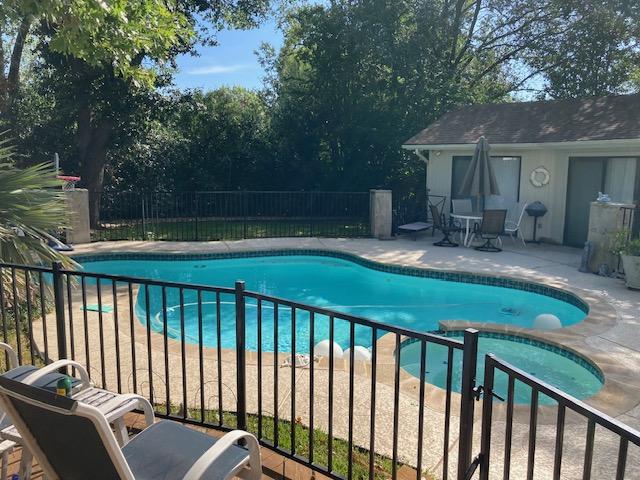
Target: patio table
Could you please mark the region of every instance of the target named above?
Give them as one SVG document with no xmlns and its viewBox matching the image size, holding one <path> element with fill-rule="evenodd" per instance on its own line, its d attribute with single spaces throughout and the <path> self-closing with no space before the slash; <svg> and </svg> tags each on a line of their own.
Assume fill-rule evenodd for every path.
<svg viewBox="0 0 640 480">
<path fill-rule="evenodd" d="M 482 220 L 482 212 L 471 212 L 467 213 L 451 213 L 450 217 L 460 221 L 464 221 L 464 227 L 465 233 L 464 238 L 462 243 L 466 247 L 470 247 L 473 240 L 475 236 L 473 233 L 473 227 L 477 221 L 478 222 Z"/>
</svg>

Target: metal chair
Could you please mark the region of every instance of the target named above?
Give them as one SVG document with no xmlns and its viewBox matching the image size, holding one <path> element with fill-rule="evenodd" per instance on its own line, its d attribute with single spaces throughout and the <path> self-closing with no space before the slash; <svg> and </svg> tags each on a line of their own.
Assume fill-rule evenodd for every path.
<svg viewBox="0 0 640 480">
<path fill-rule="evenodd" d="M 473 212 L 472 201 L 469 197 L 464 199 L 452 199 L 452 210 L 454 214 L 460 214 L 469 213 Z"/>
<path fill-rule="evenodd" d="M 475 247 L 476 250 L 490 252 L 498 252 L 503 251 L 492 242 L 496 240 L 501 243 L 500 236 L 504 233 L 507 210 L 484 210 L 481 224 L 473 232 L 486 242 L 483 245 Z"/>
<path fill-rule="evenodd" d="M 519 238 L 522 242 L 523 246 L 527 246 L 521 229 L 521 225 L 528 203 L 524 202 L 525 203 L 518 203 L 519 211 L 516 210 L 517 214 L 517 220 L 505 220 L 505 233 L 509 235 L 514 243 L 516 238 Z"/>
<path fill-rule="evenodd" d="M 460 244 L 453 242 L 450 238 L 450 234 L 455 233 L 460 231 L 460 228 L 452 224 L 445 221 L 445 216 L 439 212 L 435 205 L 430 205 L 430 210 L 433 218 L 434 228 L 441 231 L 444 235 L 443 239 L 433 244 L 433 245 L 441 247 L 458 247 Z"/>
<path fill-rule="evenodd" d="M 447 197 L 442 195 L 430 195 L 428 203 L 429 208 L 429 212 L 425 214 L 425 212 L 421 212 L 420 216 L 423 217 L 415 221 L 398 226 L 397 231 L 398 234 L 409 234 L 415 242 L 419 233 L 431 229 L 431 235 L 435 235 L 435 226 L 432 218 L 429 218 L 430 208 L 432 205 L 442 210 Z M 432 200 L 437 199 L 436 202 Z"/>
</svg>

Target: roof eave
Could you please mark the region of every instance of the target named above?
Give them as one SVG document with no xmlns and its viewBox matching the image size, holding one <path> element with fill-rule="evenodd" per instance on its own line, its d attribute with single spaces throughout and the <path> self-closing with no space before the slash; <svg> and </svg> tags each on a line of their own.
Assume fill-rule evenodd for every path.
<svg viewBox="0 0 640 480">
<path fill-rule="evenodd" d="M 640 147 L 640 138 L 632 139 L 589 140 L 558 142 L 520 143 L 490 143 L 493 149 L 547 149 L 551 148 L 560 149 L 585 149 L 603 147 Z M 476 143 L 461 143 L 457 144 L 403 144 L 402 148 L 406 150 L 463 150 L 471 148 L 475 148 Z"/>
</svg>

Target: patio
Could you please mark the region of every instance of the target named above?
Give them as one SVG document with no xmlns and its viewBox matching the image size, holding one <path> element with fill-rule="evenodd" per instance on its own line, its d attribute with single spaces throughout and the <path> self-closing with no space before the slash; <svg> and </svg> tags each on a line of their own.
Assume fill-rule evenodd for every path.
<svg viewBox="0 0 640 480">
<path fill-rule="evenodd" d="M 596 356 L 600 362 L 610 365 L 613 373 L 605 376 L 612 393 L 597 402 L 597 407 L 634 428 L 640 428 L 640 409 L 637 405 L 639 386 L 636 373 L 640 367 L 640 339 L 636 333 L 638 326 L 636 318 L 640 303 L 637 293 L 626 289 L 622 280 L 601 277 L 577 272 L 581 250 L 556 246 L 530 244 L 525 248 L 505 240 L 505 251 L 495 254 L 485 253 L 466 248 L 444 249 L 431 246 L 433 239 L 428 235 L 415 241 L 408 239 L 385 241 L 366 239 L 268 239 L 202 243 L 180 242 L 116 242 L 88 244 L 77 247 L 75 254 L 91 254 L 113 252 L 193 253 L 216 252 L 231 252 L 253 250 L 267 251 L 271 249 L 337 250 L 354 254 L 383 263 L 518 277 L 573 290 L 613 313 L 607 322 L 591 326 L 580 338 L 589 357 Z M 521 428 L 512 453 L 514 475 L 519 469 L 514 465 L 526 463 L 526 428 Z M 541 474 L 552 466 L 552 443 L 548 443 L 550 450 L 540 448 L 535 466 Z M 401 403 L 407 402 L 405 408 L 417 408 L 410 389 L 415 389 L 415 379 L 403 378 Z M 582 425 L 574 425 L 570 442 L 576 453 L 575 458 L 582 458 L 580 451 L 584 436 Z M 346 406 L 337 394 L 336 403 L 334 433 L 344 439 L 345 430 L 339 413 Z M 544 438 L 540 443 L 552 442 L 555 434 L 554 425 L 545 425 L 547 415 L 542 415 L 538 434 Z M 286 419 L 288 392 L 292 391 L 286 380 L 288 376 L 284 374 L 280 386 L 283 415 Z M 442 460 L 438 454 L 425 452 L 424 465 L 436 471 Z M 430 408 L 426 412 L 427 424 L 434 423 L 441 424 L 443 410 Z M 360 433 L 356 428 L 355 443 L 366 447 L 366 433 L 368 422 L 363 416 Z M 376 442 L 376 449 L 387 456 L 390 452 L 389 437 L 383 433 Z M 304 375 L 303 370 L 295 389 L 298 400 L 306 398 Z M 410 426 L 402 423 L 403 436 L 411 447 L 409 452 L 415 452 Z M 610 448 L 599 449 L 594 460 L 595 466 L 600 455 L 615 455 L 615 445 L 610 444 Z M 561 335 L 553 340 L 563 344 L 572 344 L 571 338 Z M 180 378 L 175 378 L 177 386 L 171 395 L 180 396 Z M 346 383 L 348 377 L 337 375 L 337 383 Z M 521 412 L 517 421 L 526 424 L 525 412 Z M 476 434 L 479 429 L 479 407 L 476 411 Z M 250 397 L 249 411 L 255 411 L 255 404 Z M 400 455 L 406 461 L 412 464 L 411 455 Z M 457 417 L 452 424 L 452 432 L 457 432 Z M 581 460 L 571 472 L 578 475 Z M 629 459 L 630 464 L 637 456 L 634 450 Z M 154 347 L 154 364 L 162 365 L 155 358 L 156 352 Z M 234 371 L 227 372 L 225 366 L 225 375 L 234 376 Z M 113 383 L 113 371 L 109 376 L 109 383 Z M 363 408 L 368 401 L 362 396 Z M 322 387 L 321 382 L 316 387 L 318 393 Z M 250 383 L 253 374 L 251 369 L 248 379 Z M 270 383 L 270 379 L 265 379 L 267 388 Z M 479 445 L 478 434 L 474 443 Z M 383 386 L 379 393 L 385 395 Z M 99 364 L 93 359 L 93 365 Z"/>
</svg>

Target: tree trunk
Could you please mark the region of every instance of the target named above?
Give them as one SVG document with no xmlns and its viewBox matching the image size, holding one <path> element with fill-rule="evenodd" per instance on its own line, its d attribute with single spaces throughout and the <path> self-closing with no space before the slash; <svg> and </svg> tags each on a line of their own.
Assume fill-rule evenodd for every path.
<svg viewBox="0 0 640 480">
<path fill-rule="evenodd" d="M 78 128 L 76 138 L 79 156 L 81 181 L 83 186 L 89 190 L 89 201 L 90 223 L 91 228 L 96 228 L 99 222 L 100 200 L 104 174 L 107 158 L 107 147 L 112 135 L 113 123 L 112 119 L 103 119 L 97 122 L 91 122 L 91 108 L 86 104 L 78 111 Z"/>
<path fill-rule="evenodd" d="M 13 95 L 19 87 L 20 77 L 20 70 L 23 52 L 26 41 L 31 25 L 31 19 L 27 17 L 22 20 L 17 33 L 11 57 L 9 67 L 9 71 L 7 79 L 7 83 L 9 96 Z"/>
</svg>

